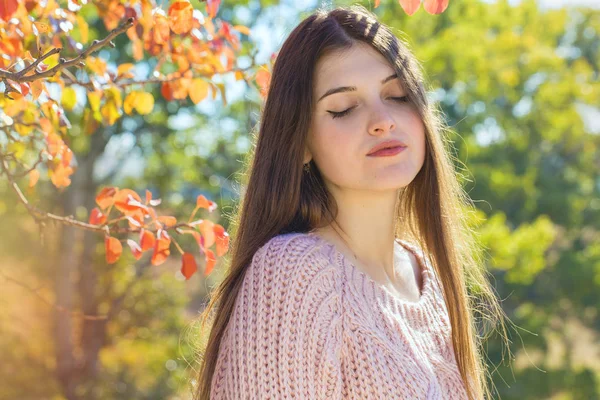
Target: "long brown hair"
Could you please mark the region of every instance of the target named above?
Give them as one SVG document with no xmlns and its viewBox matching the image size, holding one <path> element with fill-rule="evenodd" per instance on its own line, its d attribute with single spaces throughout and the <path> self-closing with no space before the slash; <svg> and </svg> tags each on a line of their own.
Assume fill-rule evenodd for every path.
<svg viewBox="0 0 600 400">
<path fill-rule="evenodd" d="M 211 294 L 211 300 L 201 316 L 201 332 L 210 332 L 205 346 L 201 344 L 198 358 L 200 365 L 194 399 L 208 400 L 221 341 L 247 268 L 255 252 L 270 239 L 277 235 L 289 232 L 304 232 L 327 225 L 333 221 L 337 211 L 334 198 L 328 191 L 315 163 L 311 160 L 309 173 L 303 173 L 303 158 L 314 104 L 313 87 L 315 66 L 320 57 L 332 51 L 351 48 L 357 41 L 369 44 L 384 56 L 402 80 L 409 99 L 417 108 L 424 124 L 426 136 L 426 154 L 423 167 L 411 183 L 399 191 L 396 212 L 396 237 L 414 240 L 428 255 L 442 284 L 452 328 L 452 339 L 457 363 L 470 399 L 491 398 L 486 369 L 474 316 L 478 304 L 487 306 L 481 314 L 488 320 L 502 322 L 503 311 L 486 277 L 469 221 L 474 205 L 460 185 L 443 135 L 448 129 L 442 123 L 441 112 L 428 102 L 421 67 L 404 42 L 394 35 L 388 27 L 377 21 L 376 16 L 360 5 L 329 10 L 318 10 L 303 20 L 291 33 L 282 45 L 275 62 L 254 148 L 250 153 L 240 179 L 245 190 L 230 229 L 233 238 L 230 251 L 231 263 L 223 281 Z M 476 296 L 469 296 L 468 287 Z"/>
</svg>

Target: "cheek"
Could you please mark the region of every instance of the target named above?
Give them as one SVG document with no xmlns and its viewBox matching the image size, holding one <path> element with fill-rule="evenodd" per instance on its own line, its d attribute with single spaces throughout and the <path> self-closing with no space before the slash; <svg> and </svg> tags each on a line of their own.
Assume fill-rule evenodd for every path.
<svg viewBox="0 0 600 400">
<path fill-rule="evenodd" d="M 351 171 L 356 170 L 360 155 L 360 145 L 356 143 L 356 134 L 348 124 L 335 121 L 322 123 L 315 128 L 313 139 L 313 156 L 320 167 L 322 173 L 332 180 L 337 181 L 346 179 L 344 177 L 352 175 Z"/>
</svg>

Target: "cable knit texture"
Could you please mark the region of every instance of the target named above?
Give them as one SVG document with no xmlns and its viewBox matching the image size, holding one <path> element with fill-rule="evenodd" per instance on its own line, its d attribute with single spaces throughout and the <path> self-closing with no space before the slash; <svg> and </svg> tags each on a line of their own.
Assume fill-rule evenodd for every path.
<svg viewBox="0 0 600 400">
<path fill-rule="evenodd" d="M 415 254 L 422 271 L 423 281 L 421 295 L 417 303 L 402 299 L 360 270 L 331 243 L 313 233 L 294 232 L 278 235 L 271 239 L 255 253 L 243 279 L 243 283 L 219 349 L 219 356 L 212 382 L 211 399 L 397 399 L 467 400 L 465 388 L 457 367 L 451 340 L 451 328 L 439 281 L 431 265 L 413 244 L 397 239 L 398 244 Z"/>
</svg>

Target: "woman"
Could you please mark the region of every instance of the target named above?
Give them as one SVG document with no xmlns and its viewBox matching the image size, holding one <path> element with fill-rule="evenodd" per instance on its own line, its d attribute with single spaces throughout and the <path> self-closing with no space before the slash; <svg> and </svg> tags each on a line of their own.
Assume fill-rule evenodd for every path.
<svg viewBox="0 0 600 400">
<path fill-rule="evenodd" d="M 442 138 L 441 119 L 427 99 L 419 65 L 406 46 L 362 6 L 314 12 L 293 30 L 280 50 L 274 67 L 241 205 L 235 225 L 230 270 L 202 316 L 205 324 L 211 309 L 216 310 L 201 362 L 196 399 L 288 398 L 315 399 L 481 399 L 490 396 L 473 315 L 473 296 L 468 296 L 465 281 L 476 283 L 478 294 L 487 299 L 494 317 L 501 317 L 501 309 L 474 255 L 475 246 L 466 223 L 467 197 L 461 189 Z"/>
</svg>

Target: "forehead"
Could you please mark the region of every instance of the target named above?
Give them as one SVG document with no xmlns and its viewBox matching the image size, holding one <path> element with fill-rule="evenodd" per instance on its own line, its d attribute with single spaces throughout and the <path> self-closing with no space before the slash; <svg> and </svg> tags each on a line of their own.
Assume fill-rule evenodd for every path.
<svg viewBox="0 0 600 400">
<path fill-rule="evenodd" d="M 394 70 L 385 57 L 369 45 L 361 42 L 355 42 L 351 48 L 337 50 L 329 53 L 320 58 L 315 67 L 315 77 L 314 82 L 316 92 L 324 91 L 331 87 L 340 86 L 358 86 L 372 81 L 373 83 L 380 84 L 380 80 L 394 73 Z"/>
</svg>

